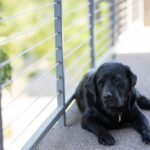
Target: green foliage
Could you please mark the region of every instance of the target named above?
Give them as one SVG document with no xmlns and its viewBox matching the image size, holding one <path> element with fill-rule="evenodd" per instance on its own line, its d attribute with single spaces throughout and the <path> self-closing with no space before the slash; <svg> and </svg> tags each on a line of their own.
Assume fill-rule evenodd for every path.
<svg viewBox="0 0 150 150">
<path fill-rule="evenodd" d="M 11 75 L 12 69 L 10 65 L 11 64 L 8 64 L 4 66 L 5 67 L 0 68 L 0 85 L 4 84 L 6 81 L 11 80 Z M 7 54 L 1 49 L 0 50 L 0 64 L 2 64 L 2 62 L 6 61 L 8 58 Z"/>
<path fill-rule="evenodd" d="M 1 46 L 2 50 L 1 51 L 1 57 L 0 61 L 2 62 L 17 55 L 22 52 L 36 44 L 42 40 L 50 36 L 54 35 L 54 7 L 48 7 L 35 12 L 28 13 L 25 15 L 23 15 L 14 19 L 7 20 L 3 22 L 0 22 L 0 41 L 16 35 L 17 33 L 33 28 L 31 32 L 17 38 L 15 38 L 7 43 Z M 64 44 L 64 56 L 65 56 L 82 42 L 87 40 L 87 43 L 85 44 L 74 53 L 69 58 L 65 59 L 65 67 L 67 68 L 71 64 L 77 60 L 79 56 L 83 55 L 87 51 L 89 51 L 89 30 L 87 30 L 81 34 L 78 35 L 79 32 L 88 27 L 89 23 L 88 16 L 88 6 L 84 7 L 83 8 L 71 13 L 70 15 L 66 15 L 66 13 L 81 6 L 86 4 L 88 0 L 82 0 L 78 1 L 74 0 L 67 1 L 63 1 L 63 22 Z M 38 46 L 31 51 L 19 57 L 9 65 L 8 65 L 2 70 L 3 74 L 3 79 L 0 81 L 4 83 L 7 80 L 11 78 L 11 66 L 12 66 L 13 70 L 13 74 L 18 72 L 27 66 L 27 61 L 29 66 L 34 62 L 38 60 L 50 52 L 55 52 L 55 37 L 49 39 L 49 40 Z M 54 1 L 52 0 L 11 0 L 13 1 L 8 0 L 0 1 L 0 14 L 3 20 L 6 16 L 11 16 L 17 14 L 26 10 L 38 8 Z M 107 39 L 95 48 L 98 54 L 97 59 L 99 59 L 108 48 L 104 49 L 99 53 L 100 49 L 107 43 L 108 43 L 109 39 Z M 104 27 L 109 23 L 109 18 L 104 20 L 95 27 L 96 31 Z M 55 55 L 52 55 L 47 58 L 48 67 L 55 63 Z M 82 59 L 81 59 L 77 65 L 81 65 L 86 62 L 88 63 L 90 52 Z M 97 41 L 107 34 L 108 30 L 106 30 L 99 34 L 95 39 Z M 38 69 L 39 65 L 38 64 L 36 68 L 32 69 L 29 75 L 34 74 Z M 38 27 L 36 26 L 49 19 L 50 23 L 42 25 Z M 110 11 L 107 9 L 101 12 L 101 16 L 106 14 Z M 77 36 L 67 44 L 64 43 L 70 39 L 77 34 Z M 106 2 L 100 2 L 101 7 L 107 5 Z M 73 68 L 71 71 L 73 75 L 77 70 Z M 66 29 L 71 23 L 75 25 L 70 28 Z M 30 63 L 28 60 L 29 57 L 33 59 Z"/>
</svg>

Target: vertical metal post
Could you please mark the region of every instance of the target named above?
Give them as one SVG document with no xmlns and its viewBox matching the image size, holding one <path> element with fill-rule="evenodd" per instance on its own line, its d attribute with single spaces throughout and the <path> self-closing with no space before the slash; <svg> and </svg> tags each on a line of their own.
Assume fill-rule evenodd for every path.
<svg viewBox="0 0 150 150">
<path fill-rule="evenodd" d="M 57 97 L 58 102 L 58 106 L 60 107 L 64 107 L 65 103 L 65 85 L 64 70 L 63 53 L 63 39 L 62 22 L 62 0 L 54 0 L 55 4 L 54 9 L 54 15 L 56 19 L 55 22 L 55 31 L 56 35 L 55 37 L 56 53 L 56 63 L 58 63 L 58 65 L 56 67 L 56 75 L 59 80 L 57 80 L 57 92 L 59 93 Z M 59 124 L 62 126 L 65 126 L 66 124 L 66 118 L 65 111 L 61 119 L 60 120 Z"/>
<path fill-rule="evenodd" d="M 1 89 L 1 84 L 0 86 L 0 150 L 3 150 L 3 130 L 2 119 L 2 115 L 1 102 L 2 98 Z"/>
<path fill-rule="evenodd" d="M 90 31 L 90 57 L 91 61 L 90 59 L 91 64 L 90 62 L 91 68 L 93 68 L 95 67 L 95 48 L 94 43 L 95 39 L 94 32 L 94 22 L 95 18 L 94 11 L 94 0 L 88 0 L 89 4 L 90 2 L 89 7 L 89 17 Z"/>
<path fill-rule="evenodd" d="M 117 4 L 117 0 L 110 0 L 111 7 L 111 11 L 112 15 L 111 16 L 112 30 L 112 46 L 114 46 L 115 45 L 118 38 L 118 19 Z"/>
</svg>

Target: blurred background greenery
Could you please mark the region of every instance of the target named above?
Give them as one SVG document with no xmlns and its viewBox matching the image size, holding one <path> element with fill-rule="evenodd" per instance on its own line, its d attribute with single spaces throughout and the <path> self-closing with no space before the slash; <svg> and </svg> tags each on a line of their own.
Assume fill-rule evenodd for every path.
<svg viewBox="0 0 150 150">
<path fill-rule="evenodd" d="M 26 68 L 38 60 L 46 55 L 50 52 L 54 53 L 55 46 L 54 37 L 54 11 L 53 6 L 47 6 L 53 2 L 52 0 L 31 0 L 1 0 L 0 3 L 0 42 L 4 41 L 1 45 L 1 52 L 3 49 L 3 53 L 7 57 L 3 58 L 5 56 L 1 55 L 1 62 L 5 60 L 12 59 L 10 63 L 11 67 L 7 66 L 3 67 L 5 73 L 8 74 L 6 70 L 10 71 L 13 70 L 12 75 L 13 76 L 18 72 Z M 64 56 L 68 54 L 72 50 L 84 41 L 88 41 L 74 53 L 64 60 L 66 69 L 72 62 L 76 61 L 78 57 L 87 51 L 89 51 L 89 31 L 88 8 L 86 0 L 81 0 L 77 2 L 76 0 L 63 1 L 63 21 L 64 43 Z M 96 52 L 98 52 L 95 59 L 99 59 L 101 56 L 108 48 L 103 46 L 110 41 L 109 37 L 103 41 L 99 44 L 96 44 Z M 109 25 L 109 16 L 104 19 L 95 25 L 96 30 L 98 31 L 102 28 Z M 39 70 L 43 69 L 43 64 L 38 66 L 34 67 L 24 76 L 31 77 L 35 75 Z M 22 55 L 16 58 L 15 56 L 27 50 L 31 47 L 50 36 L 53 37 L 41 44 L 32 50 L 28 52 L 26 52 Z M 44 68 L 48 68 L 55 63 L 55 55 L 51 55 L 45 60 L 45 66 Z M 96 35 L 95 42 L 98 41 L 110 31 L 106 27 L 103 31 Z M 109 13 L 109 8 L 104 9 L 100 12 L 97 11 L 96 15 L 102 17 Z M 98 1 L 97 5 L 97 9 L 104 7 L 106 7 L 107 3 Z M 85 59 L 89 63 L 87 60 L 89 60 L 89 52 L 84 58 L 79 61 L 78 65 L 85 63 Z M 39 10 L 28 13 L 23 14 L 24 11 L 29 11 L 32 9 L 36 9 L 39 8 Z M 76 71 L 75 67 L 69 71 L 69 74 L 73 75 Z M 74 9 L 81 7 L 85 5 L 86 6 L 73 12 Z M 11 76 L 6 76 L 6 80 L 9 80 Z M 104 47 L 100 53 L 99 51 L 101 47 Z M 1 77 L 0 81 L 4 80 L 4 77 Z M 18 13 L 22 13 L 22 15 L 18 16 L 17 17 Z M 87 70 L 89 66 L 85 67 L 85 71 Z M 15 16 L 13 19 L 8 16 Z M 84 30 L 81 34 L 79 33 Z M 71 40 L 69 39 L 74 38 Z"/>
</svg>

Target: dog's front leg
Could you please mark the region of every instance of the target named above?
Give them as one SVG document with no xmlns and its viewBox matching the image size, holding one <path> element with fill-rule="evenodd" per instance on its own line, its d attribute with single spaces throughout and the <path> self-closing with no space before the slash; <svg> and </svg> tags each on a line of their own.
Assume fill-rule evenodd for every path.
<svg viewBox="0 0 150 150">
<path fill-rule="evenodd" d="M 133 116 L 132 120 L 133 119 L 131 122 L 131 126 L 141 135 L 142 139 L 143 142 L 147 144 L 150 144 L 150 128 L 149 123 L 147 119 L 142 113 L 139 109 L 138 107 L 135 107 L 133 112 L 131 113 L 133 113 L 132 118 Z"/>
<path fill-rule="evenodd" d="M 115 144 L 115 140 L 110 133 L 107 132 L 104 127 L 97 122 L 93 117 L 89 116 L 86 116 L 86 115 L 82 117 L 82 122 L 81 124 L 83 129 L 87 130 L 95 134 L 98 138 L 99 143 L 103 144 L 104 145 L 113 145 Z"/>
</svg>

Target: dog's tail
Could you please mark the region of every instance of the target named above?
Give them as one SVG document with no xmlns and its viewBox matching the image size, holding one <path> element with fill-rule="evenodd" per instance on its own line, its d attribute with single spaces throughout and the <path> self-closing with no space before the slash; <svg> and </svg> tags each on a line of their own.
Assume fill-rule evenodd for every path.
<svg viewBox="0 0 150 150">
<path fill-rule="evenodd" d="M 138 105 L 141 109 L 150 110 L 150 99 L 149 99 L 146 97 L 142 95 L 140 95 L 137 99 L 137 103 Z"/>
<path fill-rule="evenodd" d="M 79 99 L 77 95 L 78 95 L 76 92 L 76 90 L 69 99 L 69 101 L 68 99 L 69 105 L 73 100 L 74 98 L 75 100 L 75 101 L 80 112 L 83 113 L 85 109 L 83 102 L 84 101 L 79 100 Z"/>
<path fill-rule="evenodd" d="M 74 92 L 67 101 L 66 106 L 67 107 L 71 104 L 76 97 L 75 94 L 75 92 Z"/>
<path fill-rule="evenodd" d="M 69 99 L 70 102 L 72 102 L 72 100 L 76 98 L 75 93 L 76 92 L 74 92 Z"/>
</svg>

